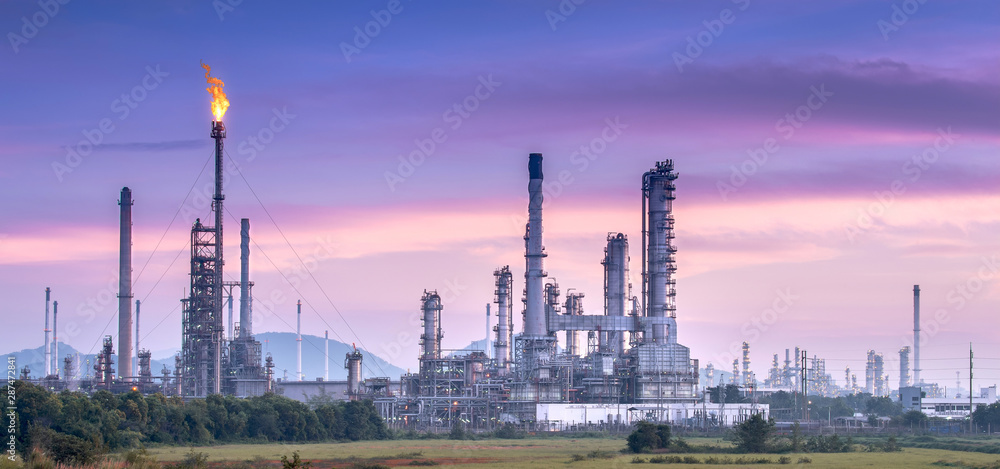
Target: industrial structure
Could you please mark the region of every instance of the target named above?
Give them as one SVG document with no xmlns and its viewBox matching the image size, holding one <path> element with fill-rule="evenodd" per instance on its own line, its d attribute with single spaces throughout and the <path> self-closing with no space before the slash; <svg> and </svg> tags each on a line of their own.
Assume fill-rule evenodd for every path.
<svg viewBox="0 0 1000 469">
<path fill-rule="evenodd" d="M 513 334 L 513 275 L 508 265 L 493 271 L 497 324 L 492 330 L 493 357 L 482 351 L 450 353 L 442 348 L 444 303 L 437 291 L 425 290 L 420 300 L 421 330 L 418 372 L 402 376 L 397 387 L 387 378 L 360 379 L 360 353 L 348 354 L 345 364 L 349 371 L 348 393 L 351 399 L 371 398 L 389 425 L 396 428 L 445 429 L 460 421 L 471 429 L 491 429 L 506 422 L 540 430 L 625 426 L 642 419 L 693 425 L 730 425 L 755 413 L 767 413 L 767 406 L 710 403 L 703 399 L 698 390 L 699 362 L 691 359 L 689 349 L 678 342 L 676 312 L 674 224 L 675 174 L 672 160 L 660 162 L 642 176 L 642 297 L 633 297 L 629 273 L 628 237 L 622 233 L 609 233 L 603 259 L 604 285 L 602 314 L 585 314 L 583 292 L 562 288 L 543 268 L 547 254 L 543 246 L 543 155 L 531 154 L 528 159 L 528 216 L 524 238 L 525 269 L 521 334 Z M 328 383 L 335 390 L 340 384 Z"/>
</svg>

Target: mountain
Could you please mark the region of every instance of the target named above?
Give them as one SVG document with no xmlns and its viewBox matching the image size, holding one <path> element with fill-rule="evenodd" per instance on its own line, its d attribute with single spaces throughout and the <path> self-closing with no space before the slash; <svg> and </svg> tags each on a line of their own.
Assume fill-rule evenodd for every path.
<svg viewBox="0 0 1000 469">
<path fill-rule="evenodd" d="M 7 353 L 3 356 L 14 356 L 18 375 L 24 366 L 28 366 L 30 370 L 29 377 L 34 378 L 41 378 L 44 372 L 44 345 L 36 348 Z M 59 342 L 59 356 L 57 362 L 60 376 L 65 377 L 63 371 L 63 360 L 66 356 L 79 354 L 79 370 L 77 370 L 77 377 L 93 376 L 93 366 L 96 362 L 96 353 L 92 354 L 81 353 L 69 344 Z M 165 364 L 172 374 L 174 367 L 174 361 L 172 357 L 164 360 L 151 359 L 151 371 L 154 376 L 160 376 L 162 368 Z M 118 370 L 118 360 L 116 355 L 113 367 Z M 99 349 L 99 343 L 95 349 Z"/>
<path fill-rule="evenodd" d="M 284 378 L 286 370 L 288 379 L 294 380 L 295 376 L 297 356 L 296 345 L 296 334 L 285 332 L 268 332 L 254 335 L 256 339 L 261 342 L 263 354 L 271 353 L 275 364 L 275 378 Z M 324 375 L 324 337 L 303 334 L 302 354 L 304 380 L 313 380 Z M 363 355 L 363 374 L 364 378 L 377 377 L 388 377 L 396 381 L 406 371 L 369 352 L 359 348 Z M 330 338 L 329 353 L 330 380 L 346 380 L 347 372 L 344 367 L 345 355 L 353 350 L 353 346 Z"/>
<path fill-rule="evenodd" d="M 294 379 L 297 358 L 296 345 L 296 333 L 287 333 L 268 332 L 254 335 L 261 342 L 263 355 L 270 351 L 275 362 L 275 377 L 283 378 L 287 369 L 288 379 Z M 324 338 L 310 335 L 303 335 L 302 351 L 303 355 L 303 373 L 306 380 L 313 380 L 324 375 L 323 353 L 324 349 Z M 7 353 L 3 356 L 14 356 L 18 375 L 22 367 L 29 366 L 31 378 L 41 378 L 44 371 L 44 345 L 36 348 Z M 383 359 L 360 349 L 364 355 L 363 377 L 389 377 L 397 381 L 405 370 L 389 363 Z M 344 366 L 345 355 L 354 349 L 351 345 L 330 339 L 330 380 L 346 380 L 346 370 Z M 174 369 L 173 352 L 159 351 L 160 359 L 151 359 L 151 371 L 154 376 L 161 376 L 160 370 L 166 365 L 172 376 Z M 81 354 L 79 364 L 79 376 L 93 376 L 93 366 L 96 361 L 96 354 Z M 63 357 L 80 353 L 75 348 L 66 343 L 59 342 L 59 373 L 63 376 Z M 117 355 L 114 364 L 117 371 Z"/>
</svg>

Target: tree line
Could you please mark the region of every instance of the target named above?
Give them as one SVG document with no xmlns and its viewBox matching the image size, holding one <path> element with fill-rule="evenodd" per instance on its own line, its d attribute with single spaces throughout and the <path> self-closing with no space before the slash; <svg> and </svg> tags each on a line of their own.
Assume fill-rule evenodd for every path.
<svg viewBox="0 0 1000 469">
<path fill-rule="evenodd" d="M 275 394 L 243 399 L 230 396 L 212 395 L 204 399 L 184 400 L 178 397 L 166 397 L 161 394 L 143 395 L 137 392 L 115 395 L 103 389 L 90 395 L 78 392 L 53 393 L 41 387 L 20 381 L 15 383 L 16 447 L 19 454 L 26 455 L 33 449 L 54 452 L 77 449 L 95 455 L 100 452 L 151 445 L 205 445 L 220 442 L 307 442 L 388 439 L 389 431 L 371 401 L 330 402 L 312 406 Z M 87 454 L 76 456 L 66 455 L 67 460 L 87 460 Z M 0 392 L 9 395 L 6 385 Z"/>
</svg>

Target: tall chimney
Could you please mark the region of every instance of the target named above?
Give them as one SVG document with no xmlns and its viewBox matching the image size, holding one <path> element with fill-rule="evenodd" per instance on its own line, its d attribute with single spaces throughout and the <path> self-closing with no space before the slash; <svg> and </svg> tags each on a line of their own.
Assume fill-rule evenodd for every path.
<svg viewBox="0 0 1000 469">
<path fill-rule="evenodd" d="M 121 190 L 120 201 L 120 252 L 119 275 L 119 348 L 119 375 L 131 375 L 133 359 L 132 361 L 132 335 L 133 325 L 131 304 L 132 298 L 132 285 L 131 281 L 132 263 L 131 249 L 132 243 L 131 238 L 132 234 L 131 207 L 133 203 L 130 190 L 127 186 Z"/>
<path fill-rule="evenodd" d="M 324 363 L 324 381 L 329 381 L 329 333 L 328 329 L 325 333 Z"/>
<path fill-rule="evenodd" d="M 224 199 L 223 190 L 224 145 L 223 141 L 226 136 L 226 130 L 222 120 L 213 121 L 211 137 L 215 140 L 215 192 L 213 200 L 213 209 L 215 217 L 215 253 L 216 265 L 214 283 L 214 297 L 212 313 L 215 331 L 213 339 L 214 345 L 214 373 L 211 393 L 220 394 L 222 390 L 222 336 L 224 327 L 222 306 L 223 298 L 224 260 L 223 249 L 223 224 L 224 214 L 223 203 Z"/>
<path fill-rule="evenodd" d="M 51 291 L 49 287 L 46 287 L 45 292 L 45 316 L 44 339 L 44 363 L 43 367 L 44 375 L 43 377 L 47 377 L 51 372 L 51 344 L 50 335 L 51 331 L 49 327 L 50 307 L 50 295 Z"/>
<path fill-rule="evenodd" d="M 139 319 L 140 313 L 140 300 L 135 300 L 135 352 L 136 354 L 134 358 L 135 360 L 133 368 L 133 376 L 138 376 L 138 354 L 140 350 L 140 323 Z"/>
<path fill-rule="evenodd" d="M 545 301 L 543 279 L 546 275 L 543 270 L 544 259 L 542 218 L 543 190 L 542 153 L 530 153 L 529 158 L 529 203 L 528 210 L 529 214 L 525 238 L 526 249 L 525 253 L 526 263 L 526 299 L 523 334 L 527 336 L 539 337 L 547 335 L 547 325 L 545 321 Z"/>
<path fill-rule="evenodd" d="M 58 359 L 59 355 L 59 342 L 57 322 L 58 306 L 58 301 L 54 301 L 53 304 L 53 350 L 51 359 L 52 359 L 51 367 L 52 373 L 58 377 L 59 373 Z"/>
<path fill-rule="evenodd" d="M 302 347 L 301 324 L 301 300 L 298 300 L 297 307 L 297 377 L 297 381 L 302 381 Z"/>
<path fill-rule="evenodd" d="M 240 337 L 250 337 L 252 334 L 252 319 L 250 309 L 251 302 L 249 280 L 249 264 L 250 226 L 249 219 L 243 218 L 241 221 L 241 284 L 240 313 Z"/>
<path fill-rule="evenodd" d="M 913 289 L 914 297 L 914 348 L 913 371 L 913 381 L 915 386 L 920 386 L 921 383 L 920 372 L 920 290 L 919 285 L 914 285 Z"/>
</svg>

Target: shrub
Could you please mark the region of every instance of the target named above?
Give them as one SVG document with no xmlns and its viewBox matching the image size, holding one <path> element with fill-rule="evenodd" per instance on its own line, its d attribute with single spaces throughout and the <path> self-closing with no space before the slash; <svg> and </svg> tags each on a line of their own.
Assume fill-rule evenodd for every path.
<svg viewBox="0 0 1000 469">
<path fill-rule="evenodd" d="M 770 439 L 775 427 L 773 419 L 764 420 L 762 414 L 754 414 L 736 426 L 734 433 L 736 446 L 741 452 L 752 453 L 762 453 L 766 451 Z"/>
<path fill-rule="evenodd" d="M 305 462 L 301 461 L 299 453 L 297 451 L 293 453 L 293 457 L 291 461 L 287 456 L 282 456 L 281 461 L 283 469 L 294 469 L 307 468 L 311 467 L 311 462 Z"/>
<path fill-rule="evenodd" d="M 781 456 L 778 461 L 779 464 L 790 464 L 791 462 L 791 458 L 788 456 Z"/>
<path fill-rule="evenodd" d="M 640 464 L 648 462 L 644 459 L 640 457 L 636 456 L 631 461 L 632 464 Z"/>
<path fill-rule="evenodd" d="M 800 464 L 807 464 L 812 463 L 812 462 L 811 458 L 807 457 L 800 457 L 797 462 Z"/>
</svg>

